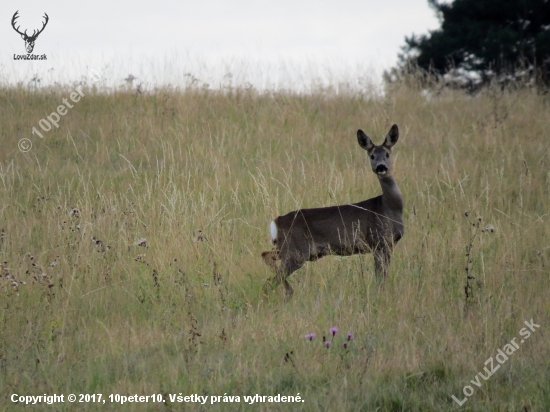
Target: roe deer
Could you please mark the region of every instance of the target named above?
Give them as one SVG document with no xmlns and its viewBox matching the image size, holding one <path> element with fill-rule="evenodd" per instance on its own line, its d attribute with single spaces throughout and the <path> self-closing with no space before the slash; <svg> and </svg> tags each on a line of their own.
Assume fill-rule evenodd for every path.
<svg viewBox="0 0 550 412">
<path fill-rule="evenodd" d="M 368 153 L 372 170 L 378 177 L 382 190 L 382 195 L 358 203 L 327 207 L 297 210 L 276 218 L 270 225 L 272 241 L 275 246 L 275 250 L 262 253 L 262 257 L 269 266 L 275 268 L 275 276 L 267 280 L 263 289 L 266 295 L 271 285 L 274 289 L 280 282 L 284 283 L 286 300 L 292 298 L 293 290 L 288 282 L 287 277 L 302 266 L 307 261 L 313 261 L 330 254 L 342 256 L 372 252 L 374 256 L 376 277 L 380 283 L 386 278 L 394 245 L 399 241 L 404 234 L 402 195 L 392 175 L 393 170 L 391 158 L 392 147 L 396 144 L 399 134 L 397 125 L 393 125 L 380 146 L 374 145 L 371 140 L 361 129 L 357 131 L 358 144 Z"/>
</svg>

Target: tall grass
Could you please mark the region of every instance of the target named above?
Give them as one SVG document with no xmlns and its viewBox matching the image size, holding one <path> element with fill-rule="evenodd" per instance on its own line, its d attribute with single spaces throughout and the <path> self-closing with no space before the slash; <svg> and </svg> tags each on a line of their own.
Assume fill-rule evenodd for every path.
<svg viewBox="0 0 550 412">
<path fill-rule="evenodd" d="M 238 89 L 222 92 L 198 89 L 137 94 L 129 91 L 106 94 L 89 90 L 42 140 L 32 135 L 33 148 L 27 154 L 17 150 L 17 142 L 68 97 L 70 90 L 35 90 L 7 88 L 0 89 L 0 307 L 0 410 L 19 410 L 10 395 L 92 393 L 133 395 L 161 394 L 240 395 L 241 403 L 206 404 L 204 410 L 246 410 L 243 395 L 301 395 L 305 403 L 260 405 L 260 410 L 294 410 L 435 411 L 460 409 L 451 397 L 464 398 L 462 391 L 495 353 L 518 334 L 527 319 L 542 326 L 464 403 L 463 410 L 550 411 L 550 300 L 550 214 L 549 98 L 527 90 L 510 92 L 488 89 L 473 97 L 453 90 L 426 96 L 410 87 L 393 85 L 382 98 L 355 94 L 270 92 Z M 387 283 L 378 291 L 371 256 L 328 257 L 307 265 L 291 276 L 295 299 L 285 304 L 282 287 L 264 299 L 260 288 L 271 272 L 258 255 L 269 248 L 268 223 L 273 217 L 294 209 L 354 202 L 378 195 L 381 190 L 354 135 L 360 127 L 378 144 L 393 123 L 400 125 L 401 137 L 394 150 L 395 175 L 405 200 L 406 235 L 396 247 Z M 36 410 L 105 410 L 105 404 L 65 404 L 34 406 Z M 166 404 L 129 404 L 116 410 L 167 410 Z M 495 227 L 471 240 L 473 227 L 463 214 L 468 209 L 471 221 Z M 343 347 L 347 331 L 355 335 L 346 351 Z M 465 296 L 466 274 L 472 277 L 469 298 Z M 336 337 L 328 336 L 333 325 L 340 329 Z M 304 338 L 305 333 L 316 333 L 312 342 Z M 333 342 L 327 350 L 322 337 Z M 170 410 L 182 407 L 168 402 Z"/>
</svg>

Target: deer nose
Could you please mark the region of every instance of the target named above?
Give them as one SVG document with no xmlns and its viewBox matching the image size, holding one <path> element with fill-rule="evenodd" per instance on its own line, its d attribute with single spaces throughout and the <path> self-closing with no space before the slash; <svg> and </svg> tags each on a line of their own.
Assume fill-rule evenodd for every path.
<svg viewBox="0 0 550 412">
<path fill-rule="evenodd" d="M 388 171 L 386 170 L 388 170 L 386 165 L 380 164 L 381 165 L 377 165 L 376 169 L 376 173 L 384 173 Z"/>
</svg>

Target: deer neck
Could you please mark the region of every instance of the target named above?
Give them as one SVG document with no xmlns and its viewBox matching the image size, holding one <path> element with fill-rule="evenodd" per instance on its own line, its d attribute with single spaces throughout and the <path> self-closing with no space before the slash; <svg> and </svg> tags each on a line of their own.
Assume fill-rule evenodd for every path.
<svg viewBox="0 0 550 412">
<path fill-rule="evenodd" d="M 398 186 L 394 179 L 390 174 L 386 176 L 378 176 L 379 181 L 382 189 L 382 199 L 384 207 L 390 209 L 390 211 L 395 212 L 402 213 L 403 209 L 403 200 L 402 195 Z"/>
</svg>

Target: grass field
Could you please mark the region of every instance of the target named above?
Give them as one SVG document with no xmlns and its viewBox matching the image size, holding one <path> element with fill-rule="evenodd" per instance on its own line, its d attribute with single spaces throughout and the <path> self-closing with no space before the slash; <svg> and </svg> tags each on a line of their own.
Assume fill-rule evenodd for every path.
<svg viewBox="0 0 550 412">
<path fill-rule="evenodd" d="M 491 88 L 474 97 L 453 90 L 427 96 L 411 87 L 396 84 L 380 97 L 349 93 L 260 93 L 250 90 L 213 91 L 194 89 L 137 94 L 126 90 L 106 94 L 83 88 L 83 96 L 42 139 L 29 133 L 70 95 L 73 89 L 32 91 L 5 87 L 0 91 L 0 411 L 21 410 L 24 406 L 10 402 L 11 395 L 102 394 L 107 403 L 35 405 L 32 410 L 215 410 L 392 411 L 550 411 L 550 97 L 527 89 L 505 93 Z M 405 200 L 406 235 L 396 247 L 388 279 L 380 291 L 375 280 L 372 256 L 328 257 L 304 266 L 290 278 L 295 291 L 293 300 L 285 303 L 281 286 L 266 298 L 261 295 L 262 284 L 272 274 L 259 255 L 270 248 L 268 225 L 272 218 L 294 209 L 354 202 L 378 195 L 382 191 L 355 136 L 360 127 L 379 144 L 393 122 L 400 126 L 400 140 L 393 150 L 395 175 Z M 486 381 L 478 376 L 492 369 L 486 362 L 515 337 L 519 347 Z M 109 394 L 135 395 L 161 394 L 167 403 L 110 403 Z M 216 404 L 192 405 L 170 401 L 169 395 L 221 396 Z M 244 396 L 299 396 L 305 402 L 246 404 Z M 521 344 L 520 331 L 531 318 L 539 327 Z M 18 140 L 29 137 L 33 148 L 25 154 L 18 150 Z M 470 269 L 471 296 L 465 299 L 466 264 Z M 224 402 L 223 395 L 240 396 L 240 402 Z M 342 346 L 348 333 L 355 334 L 347 349 Z M 331 326 L 340 329 L 335 337 L 329 336 Z M 471 245 L 470 264 L 464 253 Z M 333 343 L 327 350 L 323 335 Z"/>
</svg>

